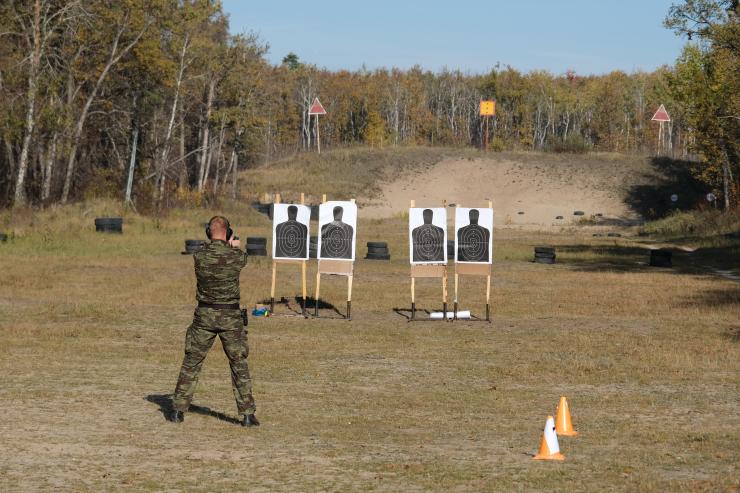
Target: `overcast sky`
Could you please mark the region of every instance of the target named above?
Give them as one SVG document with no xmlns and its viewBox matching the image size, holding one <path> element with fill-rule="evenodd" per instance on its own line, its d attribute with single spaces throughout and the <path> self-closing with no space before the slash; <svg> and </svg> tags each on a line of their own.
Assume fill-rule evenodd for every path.
<svg viewBox="0 0 740 493">
<path fill-rule="evenodd" d="M 223 0 L 224 8 L 230 14 L 231 32 L 236 33 L 253 31 L 270 46 L 269 60 L 277 65 L 288 52 L 295 52 L 302 61 L 333 70 L 388 67 L 408 68 L 416 64 L 435 71 L 445 67 L 476 73 L 487 72 L 498 62 L 524 71 L 543 69 L 559 74 L 571 68 L 581 74 L 598 74 L 616 70 L 626 71 L 649 70 L 675 61 L 684 42 L 661 25 L 670 5 L 679 0 L 420 0 L 300 0 Z"/>
</svg>

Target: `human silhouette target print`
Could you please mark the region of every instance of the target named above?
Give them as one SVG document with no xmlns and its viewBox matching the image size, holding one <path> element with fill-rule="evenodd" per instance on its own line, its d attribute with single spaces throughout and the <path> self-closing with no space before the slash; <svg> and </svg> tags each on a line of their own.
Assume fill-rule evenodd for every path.
<svg viewBox="0 0 740 493">
<path fill-rule="evenodd" d="M 273 259 L 308 259 L 310 210 L 307 206 L 288 204 L 274 204 L 273 209 Z"/>
<path fill-rule="evenodd" d="M 319 212 L 319 227 L 320 233 L 318 241 L 318 259 L 355 260 L 356 225 L 357 219 L 357 207 L 355 203 L 350 201 L 329 201 L 320 205 Z"/>
<path fill-rule="evenodd" d="M 446 247 L 447 237 L 446 227 L 447 219 L 445 208 L 409 208 L 410 258 L 412 264 L 443 264 L 447 263 Z"/>
<path fill-rule="evenodd" d="M 488 264 L 492 263 L 492 248 L 493 210 L 489 208 L 457 208 L 455 216 L 455 260 L 459 263 L 477 263 Z"/>
</svg>

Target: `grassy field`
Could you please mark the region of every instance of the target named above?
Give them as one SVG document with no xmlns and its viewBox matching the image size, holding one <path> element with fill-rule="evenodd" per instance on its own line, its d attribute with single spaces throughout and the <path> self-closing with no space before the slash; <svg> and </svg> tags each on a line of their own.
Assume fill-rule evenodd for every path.
<svg viewBox="0 0 740 493">
<path fill-rule="evenodd" d="M 392 262 L 357 261 L 352 322 L 343 321 L 332 309 L 322 309 L 322 318 L 305 320 L 295 316 L 298 273 L 291 269 L 280 270 L 279 295 L 292 299 L 275 317 L 250 321 L 250 357 L 261 428 L 249 431 L 236 426 L 227 362 L 217 342 L 206 362 L 193 408 L 179 427 L 163 420 L 182 357 L 184 334 L 195 302 L 192 258 L 180 254 L 184 239 L 202 237 L 201 224 L 215 211 L 175 212 L 161 221 L 126 215 L 124 236 L 94 234 L 93 217 L 119 212 L 114 205 L 100 203 L 37 213 L 19 212 L 0 217 L 3 229 L 15 231 L 13 240 L 0 245 L 0 371 L 3 375 L 0 463 L 0 491 L 736 491 L 740 490 L 740 283 L 714 275 L 686 253 L 676 253 L 673 270 L 646 267 L 647 251 L 634 237 L 595 238 L 587 227 L 547 234 L 498 229 L 494 239 L 493 322 L 409 322 L 393 308 L 409 308 L 408 255 L 404 220 L 363 221 L 358 228 L 359 258 L 368 239 L 389 241 Z M 568 396 L 578 437 L 560 439 L 565 463 L 533 462 L 546 416 L 554 413 L 560 395 Z M 251 305 L 269 296 L 270 260 L 254 257 L 242 274 L 244 304 Z M 226 208 L 240 236 L 269 236 L 269 220 L 243 207 Z M 483 314 L 483 281 L 464 279 L 460 307 Z M 322 279 L 322 299 L 344 311 L 344 279 Z M 419 308 L 441 309 L 439 284 L 428 279 L 417 290 Z M 531 264 L 533 244 L 552 244 L 558 248 L 558 265 Z M 310 263 L 309 284 L 312 288 L 316 263 Z"/>
</svg>

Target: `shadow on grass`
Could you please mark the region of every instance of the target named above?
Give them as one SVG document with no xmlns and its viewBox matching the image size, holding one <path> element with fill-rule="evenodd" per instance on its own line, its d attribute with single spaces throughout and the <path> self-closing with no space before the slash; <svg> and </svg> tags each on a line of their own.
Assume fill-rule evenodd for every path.
<svg viewBox="0 0 740 493">
<path fill-rule="evenodd" d="M 442 318 L 438 319 L 430 319 L 431 312 L 427 309 L 417 307 L 415 313 L 415 318 L 413 319 L 411 318 L 412 312 L 411 308 L 393 308 L 393 311 L 398 315 L 404 318 L 409 322 L 414 321 L 432 321 L 434 322 L 449 321 Z M 452 311 L 452 307 L 448 306 L 447 311 L 450 312 Z M 442 307 L 440 306 L 437 312 L 442 312 Z"/>
<path fill-rule="evenodd" d="M 684 306 L 707 306 L 721 308 L 725 308 L 729 307 L 740 308 L 740 285 L 734 289 L 717 289 L 707 290 L 687 298 L 680 300 L 679 303 Z"/>
<path fill-rule="evenodd" d="M 716 269 L 736 273 L 740 271 L 740 244 L 731 243 L 720 246 L 699 248 L 691 252 L 676 248 L 668 248 L 672 253 L 672 267 L 668 268 L 650 266 L 650 249 L 638 246 L 614 244 L 594 245 L 581 244 L 577 245 L 562 245 L 556 247 L 557 263 L 565 265 L 574 270 L 586 272 L 642 272 L 647 273 L 662 272 L 678 274 L 703 275 L 718 275 Z"/>
<path fill-rule="evenodd" d="M 645 218 L 652 219 L 663 217 L 673 210 L 687 210 L 694 209 L 696 204 L 707 202 L 704 197 L 709 190 L 691 174 L 691 170 L 698 165 L 694 162 L 674 159 L 666 157 L 656 157 L 651 159 L 651 165 L 655 172 L 643 175 L 646 183 L 634 186 L 628 190 L 625 203 Z M 674 203 L 671 199 L 672 194 L 678 195 L 678 200 Z"/>
<path fill-rule="evenodd" d="M 209 408 L 190 404 L 191 405 L 188 412 L 198 414 L 200 415 L 213 417 L 219 420 L 233 424 L 240 424 L 240 421 L 236 418 L 217 411 L 214 411 Z M 172 411 L 172 407 L 171 394 L 152 394 L 145 397 L 146 400 L 159 406 L 159 412 L 166 418 Z"/>
</svg>

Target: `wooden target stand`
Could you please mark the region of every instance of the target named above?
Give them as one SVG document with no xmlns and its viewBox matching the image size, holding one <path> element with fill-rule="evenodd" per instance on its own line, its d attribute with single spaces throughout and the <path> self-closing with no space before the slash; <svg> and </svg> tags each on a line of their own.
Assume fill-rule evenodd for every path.
<svg viewBox="0 0 740 493">
<path fill-rule="evenodd" d="M 319 259 L 317 272 L 316 276 L 314 317 L 319 318 L 320 292 L 321 274 L 337 276 L 343 276 L 347 277 L 347 299 L 345 320 L 351 320 L 351 306 L 353 277 L 354 261 L 350 260 L 328 259 Z M 322 194 L 322 203 L 326 203 L 327 199 L 326 194 Z M 320 251 L 317 251 L 317 257 L 320 257 Z M 351 199 L 351 202 L 355 203 L 355 199 Z M 319 229 L 318 233 L 320 236 L 321 232 Z"/>
<path fill-rule="evenodd" d="M 412 265 L 410 270 L 411 290 L 411 315 L 408 322 L 417 321 L 415 314 L 416 310 L 415 281 L 418 278 L 440 278 L 442 281 L 442 290 L 443 316 L 442 320 L 447 321 L 447 307 L 448 285 L 447 264 L 436 264 Z M 410 200 L 410 208 L 416 207 L 415 200 Z M 444 254 L 447 255 L 447 246 L 445 243 L 444 248 Z M 443 207 L 447 207 L 446 201 L 443 201 Z"/>
<path fill-rule="evenodd" d="M 300 260 L 278 259 L 273 258 L 272 269 L 272 275 L 270 301 L 270 312 L 274 314 L 277 270 L 277 265 L 300 265 L 302 273 L 302 294 L 301 313 L 304 318 L 309 318 L 306 310 L 307 288 L 307 260 L 299 259 Z M 305 206 L 305 193 L 300 193 L 300 204 Z M 275 197 L 274 203 L 278 204 L 281 203 L 281 196 L 278 192 Z"/>
<path fill-rule="evenodd" d="M 490 322 L 490 293 L 492 264 L 477 264 L 459 263 L 455 262 L 454 289 L 454 313 L 453 320 L 458 320 L 457 316 L 458 308 L 458 299 L 459 275 L 478 276 L 486 277 L 486 316 L 485 321 Z M 488 208 L 492 209 L 492 201 L 488 201 Z M 457 204 L 457 207 L 461 207 L 461 204 Z"/>
</svg>

